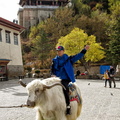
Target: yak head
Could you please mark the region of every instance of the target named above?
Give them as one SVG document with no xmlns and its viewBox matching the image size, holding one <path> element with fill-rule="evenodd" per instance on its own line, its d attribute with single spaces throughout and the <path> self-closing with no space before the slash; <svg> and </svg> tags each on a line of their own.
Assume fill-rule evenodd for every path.
<svg viewBox="0 0 120 120">
<path fill-rule="evenodd" d="M 62 86 L 64 89 L 65 89 L 63 85 L 60 83 L 55 83 L 51 85 L 45 85 L 42 81 L 37 79 L 38 80 L 34 80 L 26 85 L 26 84 L 23 83 L 22 80 L 19 80 L 19 82 L 22 86 L 27 88 L 28 94 L 27 104 L 26 102 L 27 106 L 28 107 L 32 108 L 37 106 L 38 100 L 40 104 L 40 101 L 44 101 L 44 97 L 45 97 L 44 93 L 46 89 L 50 89 L 55 86 L 58 85 Z"/>
</svg>

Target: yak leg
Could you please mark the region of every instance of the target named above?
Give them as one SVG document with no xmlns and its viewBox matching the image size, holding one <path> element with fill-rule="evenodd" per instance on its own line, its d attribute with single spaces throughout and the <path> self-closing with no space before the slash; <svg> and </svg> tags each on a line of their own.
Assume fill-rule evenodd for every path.
<svg viewBox="0 0 120 120">
<path fill-rule="evenodd" d="M 76 101 L 72 101 L 74 102 L 71 102 L 71 115 L 69 115 L 67 116 L 67 120 L 76 120 L 77 118 L 78 107 L 78 103 Z"/>
<path fill-rule="evenodd" d="M 36 120 L 44 120 L 42 116 L 40 111 L 39 110 L 38 108 L 36 115 Z"/>
<path fill-rule="evenodd" d="M 61 111 L 57 111 L 56 113 L 55 111 L 56 120 L 67 120 L 66 115 L 65 117 L 65 112 Z"/>
</svg>

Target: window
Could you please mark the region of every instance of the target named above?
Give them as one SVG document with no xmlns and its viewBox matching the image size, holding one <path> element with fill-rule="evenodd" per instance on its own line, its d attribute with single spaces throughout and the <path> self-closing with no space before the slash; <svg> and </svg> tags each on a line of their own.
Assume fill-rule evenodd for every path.
<svg viewBox="0 0 120 120">
<path fill-rule="evenodd" d="M 0 42 L 2 42 L 2 31 L 1 33 L 2 29 L 0 29 Z"/>
<path fill-rule="evenodd" d="M 14 44 L 17 45 L 18 45 L 18 34 L 14 33 Z"/>
<path fill-rule="evenodd" d="M 5 31 L 6 39 L 6 43 L 10 43 L 10 31 Z"/>
</svg>

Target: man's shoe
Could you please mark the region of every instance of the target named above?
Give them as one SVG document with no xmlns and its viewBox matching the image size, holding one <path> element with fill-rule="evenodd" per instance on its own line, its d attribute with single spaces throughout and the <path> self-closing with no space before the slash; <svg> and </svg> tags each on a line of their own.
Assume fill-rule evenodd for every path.
<svg viewBox="0 0 120 120">
<path fill-rule="evenodd" d="M 114 88 L 116 88 L 116 85 L 114 85 Z"/>
<path fill-rule="evenodd" d="M 71 106 L 67 106 L 66 113 L 66 115 L 71 115 Z"/>
</svg>

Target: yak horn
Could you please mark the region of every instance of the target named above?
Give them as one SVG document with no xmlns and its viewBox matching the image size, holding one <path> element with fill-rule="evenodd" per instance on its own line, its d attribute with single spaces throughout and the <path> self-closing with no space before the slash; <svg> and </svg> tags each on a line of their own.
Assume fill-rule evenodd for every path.
<svg viewBox="0 0 120 120">
<path fill-rule="evenodd" d="M 49 89 L 53 87 L 58 85 L 62 86 L 65 91 L 67 89 L 60 83 L 54 83 L 56 84 L 48 85 L 44 85 L 44 89 Z"/>
<path fill-rule="evenodd" d="M 21 78 L 19 81 L 19 83 L 24 87 L 28 86 L 24 83 L 23 82 Z"/>
</svg>

